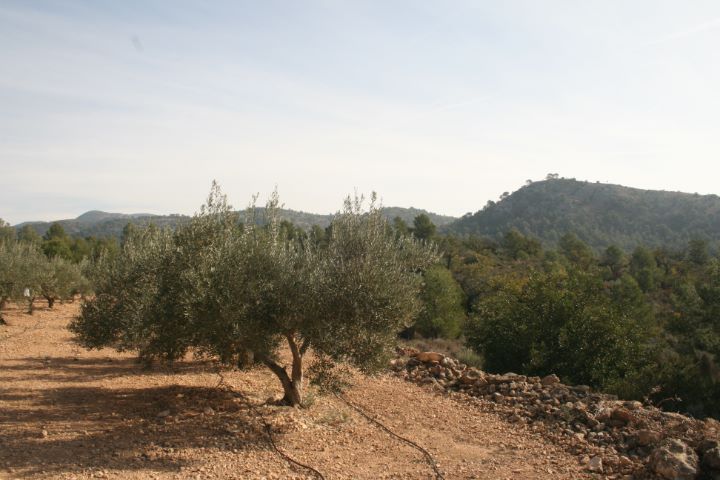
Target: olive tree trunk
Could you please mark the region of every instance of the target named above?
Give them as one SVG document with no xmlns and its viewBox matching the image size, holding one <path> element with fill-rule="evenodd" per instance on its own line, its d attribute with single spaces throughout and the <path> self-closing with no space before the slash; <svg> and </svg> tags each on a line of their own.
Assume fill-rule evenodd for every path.
<svg viewBox="0 0 720 480">
<path fill-rule="evenodd" d="M 1 310 L 4 309 L 7 303 L 8 298 L 3 296 L 4 297 L 0 297 L 0 321 L 0 325 L 7 325 L 7 324 L 2 315 L 2 311 Z"/>
<path fill-rule="evenodd" d="M 289 333 L 285 335 L 293 358 L 291 371 L 289 374 L 286 368 L 280 365 L 272 359 L 268 357 L 261 358 L 262 362 L 269 367 L 271 371 L 277 375 L 283 387 L 284 392 L 283 403 L 292 406 L 302 405 L 303 384 L 303 360 L 304 348 L 298 347 L 294 334 Z"/>
</svg>

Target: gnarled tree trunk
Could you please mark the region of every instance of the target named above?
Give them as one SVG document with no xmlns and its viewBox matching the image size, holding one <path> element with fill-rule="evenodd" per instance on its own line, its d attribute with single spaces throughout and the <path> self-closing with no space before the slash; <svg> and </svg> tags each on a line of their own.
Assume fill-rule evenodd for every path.
<svg viewBox="0 0 720 480">
<path fill-rule="evenodd" d="M 3 296 L 1 297 L 0 298 L 0 325 L 7 325 L 7 324 L 2 315 L 2 311 L 5 307 L 7 303 L 9 297 Z"/>
<path fill-rule="evenodd" d="M 262 357 L 261 361 L 270 368 L 271 371 L 277 375 L 283 387 L 284 392 L 283 403 L 291 406 L 302 405 L 303 381 L 303 355 L 306 349 L 305 346 L 299 347 L 293 333 L 288 333 L 286 336 L 293 358 L 292 367 L 290 374 L 287 372 L 286 368 L 280 365 L 272 359 L 268 357 Z"/>
</svg>

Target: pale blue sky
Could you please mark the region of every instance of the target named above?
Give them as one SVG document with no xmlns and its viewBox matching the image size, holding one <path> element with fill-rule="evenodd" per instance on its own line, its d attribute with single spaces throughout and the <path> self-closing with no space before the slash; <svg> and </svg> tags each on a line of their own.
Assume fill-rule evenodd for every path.
<svg viewBox="0 0 720 480">
<path fill-rule="evenodd" d="M 0 216 L 12 223 L 73 217 L 91 208 L 122 212 L 193 213 L 203 201 L 213 178 L 219 181 L 235 206 L 243 207 L 254 192 L 267 193 L 277 185 L 286 207 L 322 213 L 336 211 L 346 193 L 376 190 L 388 206 L 413 206 L 455 216 L 479 209 L 489 200 L 551 172 L 580 179 L 607 181 L 636 187 L 720 194 L 720 2 L 714 1 L 361 1 L 91 1 L 0 1 Z"/>
</svg>

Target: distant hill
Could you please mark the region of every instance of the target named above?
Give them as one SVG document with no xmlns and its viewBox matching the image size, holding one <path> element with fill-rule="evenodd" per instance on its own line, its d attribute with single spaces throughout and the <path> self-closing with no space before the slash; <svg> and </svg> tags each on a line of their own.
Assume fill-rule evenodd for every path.
<svg viewBox="0 0 720 480">
<path fill-rule="evenodd" d="M 75 221 L 85 224 L 90 224 L 108 220 L 124 219 L 126 220 L 154 216 L 151 214 L 131 214 L 111 213 L 95 210 L 89 211 L 77 217 Z"/>
<path fill-rule="evenodd" d="M 411 227 L 415 217 L 421 214 L 426 214 L 436 226 L 441 227 L 450 224 L 458 219 L 455 217 L 441 215 L 429 212 L 425 210 L 413 208 L 413 207 L 408 208 L 394 207 L 384 207 L 382 210 L 387 219 L 393 220 L 395 217 L 399 217 Z"/>
<path fill-rule="evenodd" d="M 513 227 L 524 234 L 537 237 L 547 245 L 554 246 L 560 237 L 567 232 L 572 232 L 598 250 L 614 244 L 628 250 L 640 244 L 678 248 L 684 247 L 691 238 L 698 237 L 713 241 L 720 241 L 720 198 L 716 195 L 704 195 L 662 191 L 644 190 L 617 185 L 585 182 L 572 179 L 552 179 L 527 185 L 498 202 L 488 202 L 485 208 L 471 215 L 467 215 L 441 230 L 457 234 L 475 234 L 498 238 Z"/>
<path fill-rule="evenodd" d="M 136 214 L 126 214 L 105 212 L 94 210 L 82 214 L 76 218 L 57 221 L 69 235 L 83 237 L 91 236 L 98 237 L 120 237 L 125 226 L 130 223 L 140 226 L 152 224 L 162 227 L 174 228 L 179 224 L 189 220 L 190 216 L 175 214 L 170 215 Z M 307 230 L 313 225 L 318 225 L 324 228 L 329 225 L 334 215 L 330 214 L 316 214 L 281 208 L 280 215 L 282 219 L 290 221 L 297 226 Z M 457 219 L 453 217 L 440 215 L 414 208 L 386 207 L 382 210 L 386 217 L 391 220 L 397 216 L 401 217 L 406 223 L 411 224 L 416 215 L 427 214 L 437 226 L 447 225 Z M 40 235 L 44 235 L 53 222 L 25 222 L 15 226 L 15 228 L 21 228 L 26 225 L 33 227 Z"/>
<path fill-rule="evenodd" d="M 18 229 L 28 225 L 41 235 L 45 233 L 53 223 L 59 223 L 68 235 L 76 237 L 120 237 L 125 226 L 130 223 L 140 226 L 145 226 L 151 223 L 161 227 L 168 227 L 173 228 L 181 222 L 186 221 L 189 217 L 181 215 L 126 214 L 91 211 L 85 213 L 74 219 L 59 220 L 55 222 L 25 222 L 14 226 Z"/>
</svg>

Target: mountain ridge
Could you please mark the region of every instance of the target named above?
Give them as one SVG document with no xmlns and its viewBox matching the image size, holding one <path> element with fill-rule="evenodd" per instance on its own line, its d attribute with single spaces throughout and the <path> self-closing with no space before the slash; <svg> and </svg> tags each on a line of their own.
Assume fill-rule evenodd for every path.
<svg viewBox="0 0 720 480">
<path fill-rule="evenodd" d="M 90 210 L 73 219 L 65 219 L 53 221 L 30 221 L 17 224 L 14 228 L 19 229 L 30 225 L 38 234 L 43 235 L 54 222 L 60 224 L 69 235 L 85 237 L 89 236 L 102 237 L 112 236 L 120 237 L 123 229 L 129 222 L 139 226 L 145 226 L 151 224 L 161 227 L 168 227 L 173 228 L 191 218 L 189 215 L 175 214 L 162 215 L 141 213 L 131 214 L 116 213 L 97 210 Z M 399 216 L 410 225 L 415 216 L 426 213 L 437 226 L 442 226 L 457 220 L 457 217 L 442 215 L 411 207 L 382 207 L 382 211 L 389 220 Z M 330 224 L 334 214 L 319 214 L 287 209 L 280 209 L 280 219 L 291 221 L 296 226 L 307 229 L 314 225 L 318 225 L 324 228 Z M 259 212 L 264 209 L 259 207 Z"/>
<path fill-rule="evenodd" d="M 647 190 L 619 185 L 562 178 L 553 178 L 527 184 L 496 202 L 488 202 L 484 208 L 472 214 L 468 214 L 440 230 L 445 233 L 460 235 L 477 235 L 500 239 L 508 231 L 514 229 L 525 235 L 537 238 L 548 246 L 554 246 L 565 233 L 571 232 L 596 249 L 601 249 L 614 244 L 629 251 L 641 243 L 653 247 L 683 248 L 693 237 L 713 241 L 720 241 L 720 197 L 713 194 L 706 195 L 658 190 Z"/>
<path fill-rule="evenodd" d="M 417 215 L 426 214 L 438 227 L 440 233 L 462 236 L 476 235 L 500 240 L 507 231 L 514 229 L 525 235 L 535 237 L 548 247 L 555 247 L 565 233 L 571 232 L 597 250 L 614 245 L 629 251 L 642 244 L 651 247 L 683 248 L 691 239 L 700 238 L 712 242 L 720 242 L 720 197 L 714 194 L 704 195 L 674 191 L 650 190 L 607 183 L 591 182 L 565 178 L 550 178 L 545 180 L 528 183 L 511 194 L 504 194 L 498 202 L 488 201 L 484 208 L 457 218 L 410 207 L 383 207 L 384 214 L 390 221 L 399 216 L 410 226 Z M 160 215 L 142 213 L 126 214 L 91 210 L 75 218 L 56 221 L 72 236 L 119 237 L 127 222 L 142 226 L 151 224 L 172 228 L 189 219 L 187 215 L 176 214 Z M 316 224 L 323 228 L 329 225 L 334 214 L 318 214 L 281 208 L 280 217 L 305 230 Z M 18 229 L 29 224 L 42 236 L 53 222 L 25 222 L 14 226 Z"/>
</svg>

